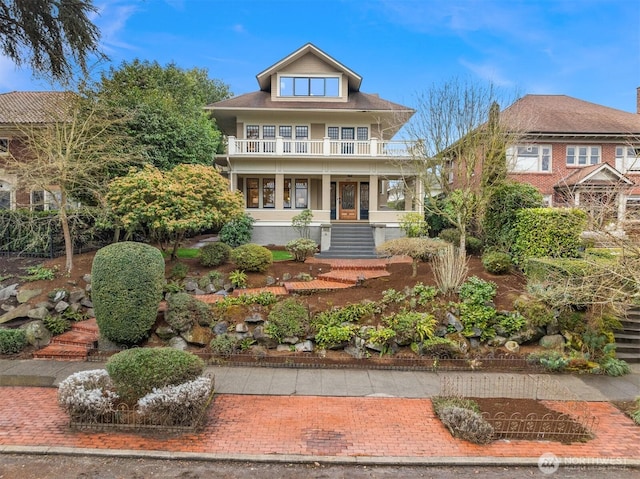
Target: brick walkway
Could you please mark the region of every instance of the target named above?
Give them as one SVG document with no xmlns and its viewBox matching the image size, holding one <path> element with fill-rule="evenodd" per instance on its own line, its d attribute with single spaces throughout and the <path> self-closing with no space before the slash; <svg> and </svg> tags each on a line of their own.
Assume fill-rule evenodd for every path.
<svg viewBox="0 0 640 479">
<path fill-rule="evenodd" d="M 161 438 L 143 434 L 78 432 L 69 430 L 66 416 L 58 407 L 56 401 L 57 390 L 53 388 L 0 387 L 3 413 L 0 417 L 0 453 L 4 446 L 33 446 L 181 452 L 208 454 L 251 455 L 293 455 L 312 456 L 402 458 L 461 458 L 465 457 L 522 458 L 536 458 L 549 451 L 560 457 L 599 458 L 637 460 L 640 449 L 640 429 L 628 418 L 608 403 L 588 403 L 589 411 L 599 419 L 594 439 L 585 443 L 567 444 L 516 440 L 495 442 L 488 445 L 477 445 L 453 438 L 435 417 L 429 399 L 384 398 L 374 397 L 354 398 L 348 397 L 215 395 L 207 426 L 203 432 Z M 559 408 L 560 404 L 546 400 L 547 407 Z"/>
</svg>

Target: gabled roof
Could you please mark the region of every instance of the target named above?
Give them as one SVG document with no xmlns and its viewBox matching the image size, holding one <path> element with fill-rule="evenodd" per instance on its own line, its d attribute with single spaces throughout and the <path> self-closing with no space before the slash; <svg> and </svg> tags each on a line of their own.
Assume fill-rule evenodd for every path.
<svg viewBox="0 0 640 479">
<path fill-rule="evenodd" d="M 38 92 L 13 92 L 0 94 L 0 124 L 10 125 L 19 124 L 44 123 L 51 121 L 52 115 L 58 114 L 62 114 L 61 106 L 69 93 L 65 92 L 42 91 Z"/>
<path fill-rule="evenodd" d="M 595 135 L 602 136 L 621 136 L 640 135 L 640 115 L 592 103 L 564 95 L 535 95 L 529 94 L 519 99 L 501 113 L 501 120 L 514 127 L 529 133 L 537 133 L 550 135 L 585 136 Z"/>
<path fill-rule="evenodd" d="M 358 91 L 362 80 L 361 76 L 351 70 L 321 50 L 311 43 L 308 43 L 286 57 L 263 71 L 256 76 L 261 90 L 266 91 L 270 90 L 271 86 L 271 75 L 282 69 L 309 53 L 313 54 L 337 70 L 343 72 L 348 78 L 349 88 L 354 91 Z"/>
<path fill-rule="evenodd" d="M 635 184 L 622 173 L 607 163 L 601 163 L 584 167 L 578 168 L 570 174 L 559 181 L 554 187 L 557 188 L 563 188 L 579 186 L 602 186 L 621 183 L 630 186 Z"/>
</svg>

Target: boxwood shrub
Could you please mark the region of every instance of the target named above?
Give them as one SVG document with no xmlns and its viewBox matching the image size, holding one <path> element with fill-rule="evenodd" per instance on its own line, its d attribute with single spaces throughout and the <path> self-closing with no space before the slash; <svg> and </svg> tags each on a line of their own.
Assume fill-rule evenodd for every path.
<svg viewBox="0 0 640 479">
<path fill-rule="evenodd" d="M 96 320 L 102 336 L 116 343 L 123 344 L 135 344 L 147 336 L 156 320 L 158 307 L 161 300 L 165 281 L 164 275 L 165 265 L 161 252 L 157 248 L 141 243 L 123 242 L 110 245 L 99 250 L 95 255 L 92 267 L 92 299 L 94 306 Z"/>
<path fill-rule="evenodd" d="M 206 303 L 187 293 L 179 292 L 168 296 L 167 303 L 167 310 L 165 316 L 166 322 L 174 329 L 178 331 L 186 331 L 195 324 L 206 326 L 210 325 L 213 318 L 213 312 L 210 306 Z"/>
<path fill-rule="evenodd" d="M 491 251 L 483 254 L 482 259 L 482 263 L 487 272 L 497 275 L 507 274 L 511 270 L 512 264 L 511 256 L 507 253 L 496 251 Z"/>
<path fill-rule="evenodd" d="M 204 246 L 200 249 L 200 265 L 207 267 L 214 267 L 219 266 L 229 261 L 232 249 L 228 244 L 220 242 L 214 242 L 216 243 L 211 243 Z"/>
<path fill-rule="evenodd" d="M 155 388 L 160 388 L 170 385 L 176 385 L 196 379 L 204 371 L 204 361 L 190 352 L 165 347 L 159 348 L 134 348 L 122 351 L 110 357 L 105 366 L 120 398 L 132 405 L 139 399 L 149 393 Z"/>
<path fill-rule="evenodd" d="M 273 259 L 271 251 L 264 247 L 256 244 L 251 243 L 249 244 L 241 245 L 233 250 L 231 254 L 232 261 L 236 264 L 239 269 L 252 272 L 264 272 L 271 266 Z"/>
</svg>

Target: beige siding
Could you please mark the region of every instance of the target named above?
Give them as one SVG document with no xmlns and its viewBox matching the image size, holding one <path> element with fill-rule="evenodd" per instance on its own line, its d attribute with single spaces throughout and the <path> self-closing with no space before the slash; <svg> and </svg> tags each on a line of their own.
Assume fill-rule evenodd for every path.
<svg viewBox="0 0 640 479">
<path fill-rule="evenodd" d="M 280 73 L 297 74 L 331 74 L 340 73 L 328 64 L 313 54 L 307 53 L 306 55 L 282 69 Z"/>
<path fill-rule="evenodd" d="M 326 124 L 312 123 L 310 127 L 310 139 L 322 139 L 325 137 L 326 133 Z"/>
</svg>

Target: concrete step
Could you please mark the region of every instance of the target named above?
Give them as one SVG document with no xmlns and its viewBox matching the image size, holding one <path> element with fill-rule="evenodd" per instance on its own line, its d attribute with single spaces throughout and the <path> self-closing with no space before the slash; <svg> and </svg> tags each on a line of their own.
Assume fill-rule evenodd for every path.
<svg viewBox="0 0 640 479">
<path fill-rule="evenodd" d="M 614 333 L 614 337 L 616 341 L 620 339 L 628 341 L 635 341 L 639 343 L 640 345 L 640 334 L 636 333 L 637 334 L 632 334 L 632 333 L 626 330 L 622 332 L 618 332 Z"/>
</svg>

